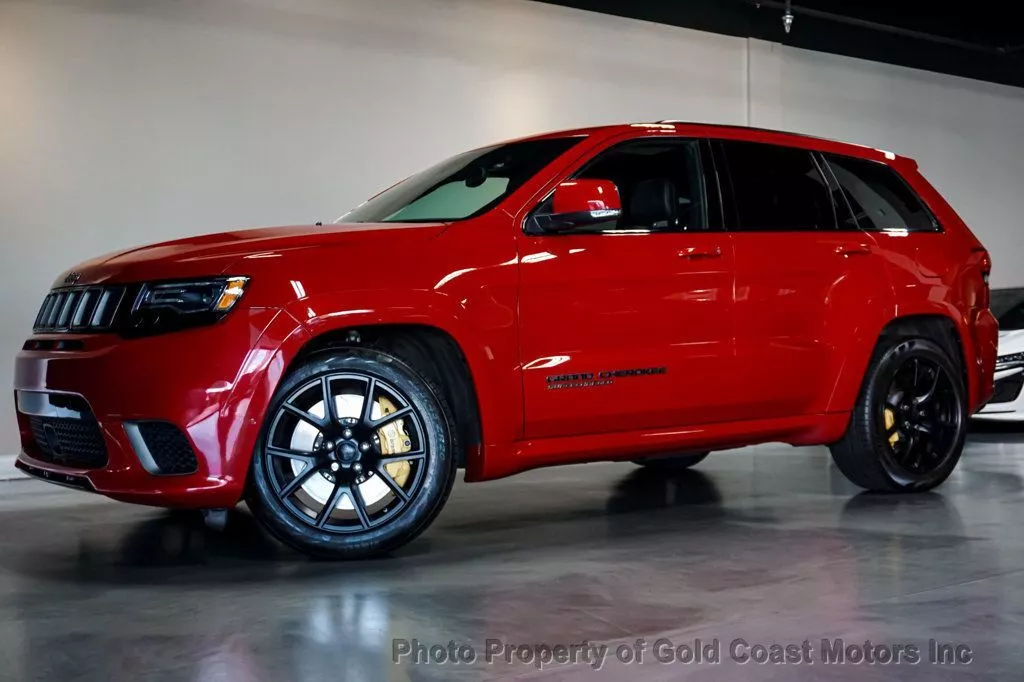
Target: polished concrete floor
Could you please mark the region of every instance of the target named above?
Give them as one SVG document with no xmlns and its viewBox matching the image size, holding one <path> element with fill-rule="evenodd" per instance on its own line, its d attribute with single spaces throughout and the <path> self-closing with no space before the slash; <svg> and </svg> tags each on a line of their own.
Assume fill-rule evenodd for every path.
<svg viewBox="0 0 1024 682">
<path fill-rule="evenodd" d="M 884 680 L 1006 680 L 1024 677 L 1024 432 L 990 429 L 973 435 L 960 468 L 937 493 L 910 497 L 860 495 L 832 467 L 824 449 L 765 446 L 714 455 L 686 475 L 669 480 L 627 464 L 596 464 L 539 471 L 493 483 L 457 486 L 446 511 L 426 534 L 391 559 L 341 565 L 308 560 L 266 539 L 243 509 L 232 515 L 224 532 L 208 531 L 195 517 L 124 505 L 32 481 L 0 483 L 0 680 L 368 680 L 584 679 L 598 666 L 608 680 Z M 736 654 L 753 654 L 756 643 L 808 644 L 810 663 L 740 663 L 729 652 L 738 638 Z M 454 644 L 471 663 L 392 663 L 394 649 L 414 640 L 426 646 Z M 609 647 L 603 663 L 576 650 L 576 663 L 536 665 L 535 649 L 584 642 Z M 660 663 L 655 654 L 683 645 L 718 639 L 720 663 Z M 918 664 L 904 650 L 900 665 L 854 664 L 866 641 L 885 648 L 918 646 Z M 843 665 L 822 663 L 821 639 L 855 646 Z M 960 664 L 930 663 L 929 639 L 960 648 Z M 642 663 L 620 663 L 616 652 L 627 658 L 638 638 L 647 641 Z M 489 650 L 515 644 L 511 662 L 486 659 Z"/>
</svg>

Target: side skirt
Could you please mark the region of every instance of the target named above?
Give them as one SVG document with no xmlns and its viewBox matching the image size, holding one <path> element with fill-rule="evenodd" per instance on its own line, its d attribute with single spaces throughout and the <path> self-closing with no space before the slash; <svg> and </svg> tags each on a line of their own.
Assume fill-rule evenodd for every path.
<svg viewBox="0 0 1024 682">
<path fill-rule="evenodd" d="M 848 412 L 809 415 L 779 419 L 721 423 L 651 430 L 588 434 L 575 436 L 519 440 L 508 446 L 491 445 L 483 451 L 482 466 L 475 471 L 467 472 L 466 481 L 479 481 L 498 478 L 539 467 L 598 461 L 627 461 L 643 456 L 712 449 L 721 450 L 768 442 L 780 442 L 796 445 L 828 444 L 839 440 L 845 432 L 850 416 Z"/>
</svg>

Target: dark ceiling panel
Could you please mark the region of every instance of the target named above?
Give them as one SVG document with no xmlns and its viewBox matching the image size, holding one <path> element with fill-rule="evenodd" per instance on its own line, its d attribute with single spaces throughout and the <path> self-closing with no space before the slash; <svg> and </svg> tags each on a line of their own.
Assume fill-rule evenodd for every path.
<svg viewBox="0 0 1024 682">
<path fill-rule="evenodd" d="M 794 20 L 791 33 L 785 34 L 782 21 L 784 0 L 539 0 L 558 5 L 730 35 L 757 38 L 803 48 L 1017 86 L 1024 87 L 1024 22 L 1020 21 L 1020 3 L 988 0 L 951 3 L 917 0 L 793 0 Z"/>
</svg>

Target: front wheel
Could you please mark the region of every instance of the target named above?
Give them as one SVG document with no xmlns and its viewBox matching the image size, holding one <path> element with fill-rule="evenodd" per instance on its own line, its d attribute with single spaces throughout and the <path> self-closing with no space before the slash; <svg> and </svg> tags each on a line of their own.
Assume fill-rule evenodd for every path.
<svg viewBox="0 0 1024 682">
<path fill-rule="evenodd" d="M 966 434 L 966 394 L 960 369 L 943 349 L 931 340 L 920 338 L 892 340 L 875 353 L 844 438 L 830 448 L 837 466 L 847 478 L 860 487 L 879 492 L 918 492 L 931 489 L 942 483 L 953 471 L 963 451 Z"/>
<path fill-rule="evenodd" d="M 287 376 L 272 400 L 254 456 L 247 501 L 255 516 L 279 539 L 303 552 L 329 558 L 362 558 L 386 553 L 412 540 L 434 519 L 449 495 L 456 473 L 455 441 L 450 413 L 439 393 L 425 378 L 400 359 L 376 350 L 349 348 L 315 356 Z"/>
</svg>

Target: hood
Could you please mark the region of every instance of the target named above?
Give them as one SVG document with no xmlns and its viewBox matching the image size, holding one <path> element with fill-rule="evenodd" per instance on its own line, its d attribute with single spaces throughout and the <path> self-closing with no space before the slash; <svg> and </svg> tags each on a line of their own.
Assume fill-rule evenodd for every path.
<svg viewBox="0 0 1024 682">
<path fill-rule="evenodd" d="M 81 263 L 58 277 L 53 286 L 80 285 L 107 282 L 127 282 L 207 276 L 223 274 L 240 259 L 266 253 L 268 257 L 277 252 L 313 248 L 379 246 L 382 240 L 428 240 L 444 232 L 445 223 L 392 223 L 382 224 L 353 224 L 305 225 L 261 228 L 204 235 L 133 248 L 98 257 Z"/>
<path fill-rule="evenodd" d="M 999 332 L 998 351 L 999 356 L 1020 352 L 1024 352 L 1024 330 L 1002 330 Z"/>
</svg>

